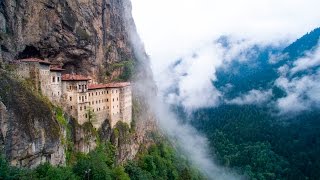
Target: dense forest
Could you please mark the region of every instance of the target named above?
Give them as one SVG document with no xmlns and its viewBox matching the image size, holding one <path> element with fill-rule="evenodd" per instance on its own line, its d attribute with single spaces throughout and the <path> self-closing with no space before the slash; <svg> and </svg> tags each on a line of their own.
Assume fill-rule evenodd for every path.
<svg viewBox="0 0 320 180">
<path fill-rule="evenodd" d="M 246 106 L 226 105 L 218 108 L 204 109 L 198 111 L 194 113 L 192 122 L 194 126 L 202 132 L 207 135 L 212 149 L 212 154 L 216 156 L 221 164 L 235 169 L 253 179 L 318 179 L 320 176 L 320 156 L 319 158 L 320 150 L 320 111 L 310 112 L 288 119 L 281 119 L 280 117 L 271 115 L 269 111 L 265 108 L 253 106 Z"/>
<path fill-rule="evenodd" d="M 9 165 L 3 157 L 0 158 L 0 179 L 49 179 L 61 180 L 84 179 L 100 180 L 105 179 L 130 180 L 167 179 L 187 180 L 190 179 L 203 179 L 199 172 L 190 168 L 191 166 L 183 156 L 177 154 L 171 145 L 167 144 L 162 141 L 152 146 L 147 150 L 142 151 L 135 160 L 130 161 L 123 165 L 115 165 L 115 148 L 110 144 L 103 145 L 103 143 L 93 151 L 88 154 L 77 153 L 75 162 L 66 166 L 54 167 L 47 163 L 41 165 L 34 169 L 20 169 Z"/>
</svg>

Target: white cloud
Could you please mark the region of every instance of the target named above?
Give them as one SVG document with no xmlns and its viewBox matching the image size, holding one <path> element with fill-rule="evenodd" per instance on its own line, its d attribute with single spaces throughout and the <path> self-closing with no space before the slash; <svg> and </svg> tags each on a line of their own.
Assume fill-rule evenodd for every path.
<svg viewBox="0 0 320 180">
<path fill-rule="evenodd" d="M 247 94 L 245 94 L 239 97 L 237 97 L 231 100 L 226 100 L 226 103 L 229 104 L 245 105 L 249 104 L 253 104 L 258 105 L 268 102 L 272 96 L 272 90 L 268 90 L 264 91 L 253 89 L 254 90 L 250 90 Z"/>
<path fill-rule="evenodd" d="M 215 42 L 216 43 L 211 43 L 203 48 L 199 49 L 193 54 L 185 57 L 178 61 L 180 62 L 174 66 L 171 65 L 167 67 L 166 71 L 162 72 L 158 79 L 160 94 L 166 97 L 166 102 L 172 104 L 180 104 L 189 110 L 207 107 L 213 107 L 219 105 L 223 97 L 221 92 L 214 87 L 213 82 L 216 81 L 216 69 L 222 67 L 227 70 L 227 64 L 233 60 L 246 61 L 255 56 L 257 53 L 248 51 L 248 49 L 253 49 L 251 48 L 257 44 L 250 40 L 238 39 L 233 37 L 229 39 L 229 46 L 225 48 L 222 44 Z"/>
<path fill-rule="evenodd" d="M 284 59 L 285 59 L 289 57 L 288 53 L 282 54 L 284 53 L 275 54 L 269 53 L 269 63 L 271 64 L 275 64 L 283 60 Z"/>
<path fill-rule="evenodd" d="M 288 73 L 290 69 L 288 65 L 284 65 L 279 68 L 278 69 L 278 73 L 282 76 L 286 76 Z"/>
<path fill-rule="evenodd" d="M 310 75 L 306 75 L 302 77 L 298 77 L 291 79 L 284 76 L 280 77 L 276 80 L 275 85 L 281 88 L 286 92 L 286 96 L 277 100 L 277 105 L 280 110 L 282 114 L 287 113 L 293 112 L 298 113 L 302 111 L 309 110 L 320 107 L 320 69 L 316 74 Z"/>
<path fill-rule="evenodd" d="M 215 68 L 221 65 L 221 58 L 222 52 L 219 47 L 215 48 L 210 47 L 200 51 L 196 58 L 190 57 L 186 58 L 184 64 L 186 74 L 180 77 L 178 84 L 179 90 L 179 96 L 182 104 L 187 108 L 192 109 L 196 108 L 212 106 L 218 104 L 219 98 L 222 94 L 212 85 L 212 81 L 216 81 L 215 72 Z"/>
<path fill-rule="evenodd" d="M 318 46 L 314 52 L 310 52 L 306 53 L 306 56 L 298 59 L 293 63 L 294 67 L 291 70 L 291 74 L 294 74 L 298 72 L 303 71 L 310 68 L 320 65 L 320 46 Z"/>
</svg>

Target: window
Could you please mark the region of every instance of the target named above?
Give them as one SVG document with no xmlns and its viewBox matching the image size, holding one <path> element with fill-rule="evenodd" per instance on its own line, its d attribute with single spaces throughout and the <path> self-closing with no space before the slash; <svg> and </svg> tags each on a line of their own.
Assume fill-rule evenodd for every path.
<svg viewBox="0 0 320 180">
<path fill-rule="evenodd" d="M 92 101 L 92 105 L 94 105 L 94 101 Z"/>
<path fill-rule="evenodd" d="M 99 103 L 101 103 L 101 100 L 99 100 Z"/>
<path fill-rule="evenodd" d="M 113 89 L 112 92 L 113 93 L 114 93 Z"/>
<path fill-rule="evenodd" d="M 70 107 L 71 111 L 73 108 L 71 105 Z"/>
<path fill-rule="evenodd" d="M 117 100 L 118 102 L 118 97 Z"/>
<path fill-rule="evenodd" d="M 107 102 L 110 102 L 108 100 L 107 98 Z"/>
<path fill-rule="evenodd" d="M 72 90 L 72 86 L 69 86 L 69 89 Z"/>
<path fill-rule="evenodd" d="M 108 95 L 108 90 L 107 93 Z"/>
<path fill-rule="evenodd" d="M 91 105 L 91 102 L 89 102 L 89 105 Z"/>
<path fill-rule="evenodd" d="M 80 105 L 80 111 L 82 111 L 82 107 Z"/>
<path fill-rule="evenodd" d="M 55 82 L 55 76 L 52 77 L 52 82 Z"/>
<path fill-rule="evenodd" d="M 98 94 L 96 91 L 96 96 Z"/>
<path fill-rule="evenodd" d="M 87 116 L 89 115 L 85 114 L 85 118 L 87 118 Z"/>
<path fill-rule="evenodd" d="M 68 98 L 71 100 L 69 101 L 72 101 L 72 97 Z"/>
<path fill-rule="evenodd" d="M 84 106 L 84 110 L 86 110 L 86 106 Z"/>
<path fill-rule="evenodd" d="M 113 97 L 113 101 L 114 103 L 114 99 Z"/>
<path fill-rule="evenodd" d="M 89 92 L 89 96 L 90 98 L 90 94 Z"/>
<path fill-rule="evenodd" d="M 58 95 L 60 95 L 60 92 L 58 92 Z"/>
<path fill-rule="evenodd" d="M 60 82 L 60 77 L 58 76 L 57 78 L 57 82 Z"/>
<path fill-rule="evenodd" d="M 81 97 L 79 95 L 79 101 L 81 101 Z"/>
<path fill-rule="evenodd" d="M 98 104 L 98 101 L 96 101 L 96 104 Z"/>
<path fill-rule="evenodd" d="M 85 85 L 85 89 L 87 89 L 87 85 Z"/>
<path fill-rule="evenodd" d="M 79 85 L 79 90 L 81 90 L 81 85 Z"/>
</svg>

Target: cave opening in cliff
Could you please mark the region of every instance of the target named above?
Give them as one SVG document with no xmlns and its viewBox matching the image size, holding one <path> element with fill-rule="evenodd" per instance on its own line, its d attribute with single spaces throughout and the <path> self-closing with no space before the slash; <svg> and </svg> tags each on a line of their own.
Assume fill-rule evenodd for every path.
<svg viewBox="0 0 320 180">
<path fill-rule="evenodd" d="M 31 58 L 40 58 L 42 57 L 40 51 L 35 47 L 31 45 L 27 45 L 23 51 L 18 54 L 18 59 Z"/>
</svg>

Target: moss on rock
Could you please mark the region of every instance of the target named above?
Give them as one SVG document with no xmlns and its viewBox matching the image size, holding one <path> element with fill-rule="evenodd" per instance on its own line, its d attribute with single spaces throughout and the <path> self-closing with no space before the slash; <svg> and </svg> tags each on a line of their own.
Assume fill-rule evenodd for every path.
<svg viewBox="0 0 320 180">
<path fill-rule="evenodd" d="M 37 136 L 37 131 L 34 127 L 35 120 L 41 123 L 43 127 L 46 127 L 46 137 L 50 138 L 55 139 L 59 138 L 60 130 L 59 124 L 55 120 L 53 113 L 53 107 L 50 102 L 50 101 L 43 97 L 39 94 L 31 90 L 28 86 L 28 84 L 11 77 L 7 72 L 0 70 L 0 99 L 8 109 L 12 111 L 17 119 L 17 122 L 22 131 L 26 132 L 26 134 L 30 136 L 31 140 Z"/>
</svg>

